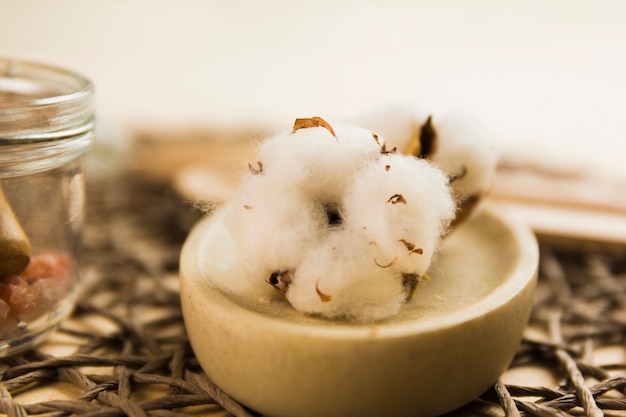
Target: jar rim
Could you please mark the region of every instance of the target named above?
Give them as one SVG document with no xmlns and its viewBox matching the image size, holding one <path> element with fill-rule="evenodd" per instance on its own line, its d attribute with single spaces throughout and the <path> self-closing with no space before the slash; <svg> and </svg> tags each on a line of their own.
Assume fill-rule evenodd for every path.
<svg viewBox="0 0 626 417">
<path fill-rule="evenodd" d="M 60 95 L 56 95 L 49 97 L 44 97 L 25 99 L 17 101 L 7 102 L 0 101 L 0 112 L 4 108 L 29 107 L 44 106 L 77 100 L 79 100 L 85 96 L 93 93 L 93 87 L 90 83 L 88 87 L 86 84 L 85 88 L 75 92 Z M 0 92 L 2 92 L 1 85 L 0 83 Z"/>
<path fill-rule="evenodd" d="M 54 78 L 62 77 L 65 84 L 66 91 L 59 90 L 54 94 L 49 94 L 32 98 L 23 98 L 12 103 L 27 103 L 31 105 L 37 104 L 46 105 L 63 101 L 67 101 L 93 92 L 94 87 L 91 81 L 83 75 L 77 72 L 67 69 L 47 64 L 40 63 L 32 61 L 7 58 L 0 57 L 0 79 L 6 79 L 21 80 L 41 83 Z M 9 104 L 0 100 L 0 106 L 5 106 Z M 3 86 L 0 82 L 0 93 L 3 89 Z M 51 89 L 46 91 L 54 93 Z M 68 81 L 72 83 L 68 85 Z"/>
<path fill-rule="evenodd" d="M 11 141 L 52 140 L 79 134 L 94 128 L 94 106 L 93 101 L 94 85 L 88 78 L 77 72 L 56 66 L 30 61 L 0 57 L 0 142 Z"/>
</svg>

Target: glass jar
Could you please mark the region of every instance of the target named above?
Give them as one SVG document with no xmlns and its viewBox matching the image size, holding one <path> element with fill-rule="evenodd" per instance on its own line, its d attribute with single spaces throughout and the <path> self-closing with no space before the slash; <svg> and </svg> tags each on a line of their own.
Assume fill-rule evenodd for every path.
<svg viewBox="0 0 626 417">
<path fill-rule="evenodd" d="M 77 279 L 85 192 L 84 173 L 85 155 L 92 145 L 94 138 L 93 84 L 81 75 L 62 69 L 35 63 L 0 58 L 0 356 L 7 356 L 24 350 L 44 340 L 73 308 Z"/>
</svg>

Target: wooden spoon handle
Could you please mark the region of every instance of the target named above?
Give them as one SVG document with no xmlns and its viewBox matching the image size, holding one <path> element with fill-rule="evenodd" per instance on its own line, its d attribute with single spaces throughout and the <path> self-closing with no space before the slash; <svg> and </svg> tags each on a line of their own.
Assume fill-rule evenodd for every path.
<svg viewBox="0 0 626 417">
<path fill-rule="evenodd" d="M 0 276 L 12 274 L 19 274 L 26 268 L 30 260 L 32 250 L 30 241 L 23 230 L 4 194 L 0 187 Z"/>
</svg>

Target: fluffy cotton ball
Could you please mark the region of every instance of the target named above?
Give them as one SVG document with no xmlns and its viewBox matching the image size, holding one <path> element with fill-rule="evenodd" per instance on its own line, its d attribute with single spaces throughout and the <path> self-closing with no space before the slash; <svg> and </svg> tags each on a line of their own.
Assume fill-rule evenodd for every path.
<svg viewBox="0 0 626 417">
<path fill-rule="evenodd" d="M 417 105 L 396 104 L 380 108 L 374 109 L 356 116 L 348 121 L 353 124 L 372 130 L 385 137 L 389 149 L 396 147 L 401 153 L 408 148 L 409 144 L 418 133 L 430 115 L 428 110 Z"/>
<path fill-rule="evenodd" d="M 268 138 L 260 147 L 257 162 L 253 163 L 232 200 L 219 211 L 220 230 L 224 238 L 224 247 L 213 249 L 224 262 L 212 262 L 212 267 L 225 282 L 222 287 L 241 296 L 270 299 L 280 291 L 297 310 L 330 318 L 346 318 L 361 322 L 370 322 L 386 318 L 396 313 L 406 298 L 406 283 L 426 273 L 442 235 L 454 217 L 455 207 L 449 187 L 449 178 L 430 161 L 396 153 L 384 152 L 383 138 L 366 129 L 347 126 L 330 127 L 325 123 L 317 127 L 299 127 L 293 132 Z M 305 119 L 307 123 L 321 120 Z"/>
<path fill-rule="evenodd" d="M 243 178 L 240 186 L 231 202 L 225 208 L 224 221 L 240 244 L 250 271 L 250 275 L 270 288 L 265 282 L 274 271 L 293 269 L 299 264 L 304 252 L 313 248 L 328 230 L 328 214 L 335 211 L 344 189 L 352 180 L 359 168 L 369 160 L 380 154 L 380 142 L 370 131 L 350 126 L 339 126 L 334 129 L 334 134 L 322 127 L 302 129 L 269 138 L 259 148 L 258 161 L 250 166 L 250 173 Z"/>
<path fill-rule="evenodd" d="M 429 266 L 442 234 L 446 231 L 455 214 L 455 205 L 449 190 L 447 177 L 435 166 L 427 160 L 396 154 L 384 155 L 361 171 L 345 195 L 342 210 L 345 227 L 361 235 L 365 241 L 376 247 L 379 253 L 378 263 L 406 273 L 424 274 Z"/>
<path fill-rule="evenodd" d="M 386 138 L 388 146 L 397 146 L 400 152 L 411 152 L 415 146 L 420 147 L 420 137 L 425 130 L 434 133 L 435 143 L 427 158 L 437 164 L 450 178 L 453 195 L 460 209 L 459 214 L 461 218 L 467 215 L 476 201 L 489 189 L 495 174 L 498 156 L 492 140 L 492 135 L 478 120 L 460 112 L 450 112 L 442 116 L 436 114 L 429 120 L 429 114 L 417 106 L 398 105 L 379 109 L 357 117 L 363 127 L 375 130 Z"/>
<path fill-rule="evenodd" d="M 225 208 L 223 223 L 231 230 L 234 237 L 239 243 L 246 262 L 255 275 L 260 274 L 263 282 L 276 270 L 290 269 L 298 265 L 305 252 L 315 246 L 326 232 L 328 221 L 324 208 L 318 201 L 303 194 L 299 186 L 295 183 L 290 187 L 279 187 L 269 178 L 263 174 L 251 175 L 244 179 L 235 196 Z"/>
<path fill-rule="evenodd" d="M 262 165 L 263 175 L 277 187 L 293 187 L 296 183 L 303 193 L 324 203 L 338 201 L 357 171 L 369 160 L 379 155 L 382 138 L 376 138 L 370 130 L 348 125 L 333 126 L 335 135 L 323 127 L 300 129 L 294 132 L 272 137 L 262 143 L 258 152 L 258 160 Z"/>
<path fill-rule="evenodd" d="M 345 318 L 359 322 L 372 322 L 395 315 L 403 304 L 406 297 L 401 276 L 396 272 L 376 266 L 374 259 L 377 250 L 358 235 L 349 230 L 341 229 L 329 237 L 322 245 L 307 254 L 298 268 L 286 295 L 288 300 L 297 310 L 311 314 L 318 314 L 328 318 Z"/>
<path fill-rule="evenodd" d="M 489 132 L 476 120 L 467 115 L 456 112 L 448 114 L 433 122 L 438 136 L 437 150 L 432 157 L 432 161 L 452 178 L 451 184 L 454 196 L 459 202 L 468 197 L 485 193 L 490 188 L 496 168 L 498 157 L 496 149 L 490 138 Z"/>
<path fill-rule="evenodd" d="M 220 289 L 229 293 L 243 296 L 254 300 L 269 299 L 274 295 L 274 291 L 264 282 L 264 277 L 261 270 L 251 265 L 246 259 L 247 255 L 239 240 L 224 221 L 228 209 L 222 208 L 212 214 L 213 218 L 213 224 L 202 237 L 201 246 L 202 250 L 211 256 L 205 256 L 201 260 L 204 271 Z"/>
</svg>

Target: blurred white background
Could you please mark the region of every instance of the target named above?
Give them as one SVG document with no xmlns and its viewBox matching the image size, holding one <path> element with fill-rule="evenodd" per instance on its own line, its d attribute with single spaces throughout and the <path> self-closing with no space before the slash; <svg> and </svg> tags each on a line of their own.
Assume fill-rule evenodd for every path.
<svg viewBox="0 0 626 417">
<path fill-rule="evenodd" d="M 533 158 L 549 156 L 551 162 L 574 165 L 586 170 L 609 170 L 620 175 L 626 175 L 621 159 L 626 153 L 626 3 L 622 0 L 428 1 L 374 0 L 370 1 L 232 0 L 0 0 L 0 54 L 64 66 L 84 73 L 96 83 L 100 140 L 122 139 L 128 126 L 223 126 L 252 122 L 288 128 L 295 117 L 319 115 L 331 120 L 345 118 L 380 105 L 401 101 L 416 101 L 436 112 L 453 107 L 472 111 L 499 133 L 504 152 Z"/>
</svg>

